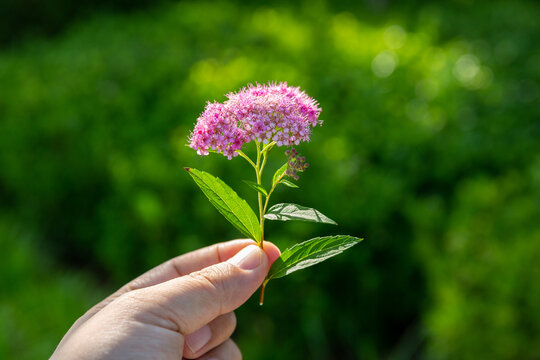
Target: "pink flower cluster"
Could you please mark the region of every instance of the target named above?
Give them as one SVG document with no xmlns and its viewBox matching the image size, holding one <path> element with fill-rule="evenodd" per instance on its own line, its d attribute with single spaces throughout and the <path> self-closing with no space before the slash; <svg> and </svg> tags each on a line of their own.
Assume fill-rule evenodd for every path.
<svg viewBox="0 0 540 360">
<path fill-rule="evenodd" d="M 297 87 L 289 87 L 286 82 L 277 84 L 259 85 L 251 85 L 235 93 L 227 93 L 228 100 L 223 103 L 208 103 L 204 111 L 198 119 L 189 140 L 191 148 L 195 149 L 199 155 L 208 155 L 209 151 L 221 153 L 229 159 L 238 155 L 236 151 L 241 149 L 244 144 L 254 140 L 264 143 L 275 141 L 277 146 L 290 146 L 294 144 L 298 145 L 302 141 L 309 141 L 312 128 L 321 122 L 318 120 L 321 110 L 316 101 Z"/>
</svg>

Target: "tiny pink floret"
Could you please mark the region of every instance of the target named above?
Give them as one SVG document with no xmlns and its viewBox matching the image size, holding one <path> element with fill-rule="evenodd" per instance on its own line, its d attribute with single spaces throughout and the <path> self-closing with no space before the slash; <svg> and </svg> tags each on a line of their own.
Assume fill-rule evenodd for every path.
<svg viewBox="0 0 540 360">
<path fill-rule="evenodd" d="M 311 129 L 321 122 L 318 120 L 321 110 L 316 101 L 297 87 L 289 87 L 285 81 L 284 83 L 263 85 L 259 84 L 251 85 L 235 93 L 227 93 L 228 100 L 223 103 L 208 103 L 204 111 L 199 117 L 189 140 L 191 148 L 195 149 L 199 155 L 208 155 L 209 151 L 220 153 L 230 159 L 238 155 L 237 151 L 241 149 L 244 144 L 254 140 L 263 143 L 275 141 L 277 146 L 288 146 L 297 145 L 303 141 L 309 141 Z"/>
</svg>

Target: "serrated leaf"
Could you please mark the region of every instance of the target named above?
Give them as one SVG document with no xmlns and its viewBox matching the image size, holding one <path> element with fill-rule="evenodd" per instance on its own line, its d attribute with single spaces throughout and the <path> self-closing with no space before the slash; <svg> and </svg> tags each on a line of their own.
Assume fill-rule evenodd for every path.
<svg viewBox="0 0 540 360">
<path fill-rule="evenodd" d="M 246 201 L 238 196 L 236 192 L 220 179 L 206 172 L 191 168 L 185 168 L 209 200 L 224 217 L 244 235 L 258 241 L 260 240 L 260 231 L 259 222 L 256 215 Z"/>
<path fill-rule="evenodd" d="M 264 216 L 264 218 L 271 220 L 277 220 L 284 221 L 295 220 L 322 223 L 338 225 L 335 221 L 329 218 L 317 210 L 312 208 L 306 207 L 291 203 L 282 203 L 274 205 L 270 208 Z"/>
<path fill-rule="evenodd" d="M 283 184 L 289 187 L 294 188 L 299 188 L 299 186 L 288 180 L 284 179 L 283 178 L 280 182 L 280 184 Z"/>
<path fill-rule="evenodd" d="M 243 180 L 243 182 L 250 186 L 250 187 L 254 189 L 265 196 L 268 196 L 267 190 L 261 185 L 258 184 L 252 181 L 247 180 Z"/>
<path fill-rule="evenodd" d="M 273 264 L 266 278 L 265 283 L 272 279 L 283 277 L 291 273 L 311 266 L 326 260 L 334 256 L 339 254 L 363 240 L 363 239 L 345 235 L 335 235 L 337 236 L 318 237 L 299 243 L 284 251 L 281 255 Z"/>
<path fill-rule="evenodd" d="M 277 170 L 273 176 L 272 186 L 276 185 L 276 184 L 286 171 L 287 169 L 288 163 L 285 163 Z"/>
</svg>

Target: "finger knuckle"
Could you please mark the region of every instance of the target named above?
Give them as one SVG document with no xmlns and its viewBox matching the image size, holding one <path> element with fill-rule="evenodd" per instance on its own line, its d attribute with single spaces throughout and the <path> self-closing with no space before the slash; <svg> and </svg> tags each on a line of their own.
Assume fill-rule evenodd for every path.
<svg viewBox="0 0 540 360">
<path fill-rule="evenodd" d="M 189 274 L 189 277 L 196 281 L 198 285 L 207 293 L 208 297 L 214 301 L 220 301 L 220 303 L 227 300 L 230 291 L 228 279 L 232 276 L 234 269 L 229 266 L 214 266 Z"/>
<path fill-rule="evenodd" d="M 144 296 L 141 290 L 134 290 L 125 293 L 119 296 L 115 302 L 121 306 L 121 307 L 129 312 L 137 312 L 144 311 L 148 307 L 148 303 L 144 300 Z"/>
<path fill-rule="evenodd" d="M 167 305 L 166 297 L 159 293 L 153 293 L 149 292 L 145 289 L 138 289 L 121 295 L 117 300 L 119 307 L 118 313 L 129 318 L 134 318 L 141 322 L 154 325 L 174 331 L 181 332 L 181 329 L 186 329 L 186 324 L 176 316 L 174 309 Z"/>
</svg>

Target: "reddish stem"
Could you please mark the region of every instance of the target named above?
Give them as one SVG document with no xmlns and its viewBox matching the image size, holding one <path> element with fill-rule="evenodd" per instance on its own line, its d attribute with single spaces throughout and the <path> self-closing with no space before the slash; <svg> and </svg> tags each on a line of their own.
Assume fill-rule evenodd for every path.
<svg viewBox="0 0 540 360">
<path fill-rule="evenodd" d="M 263 283 L 261 286 L 260 296 L 259 305 L 261 306 L 263 305 L 264 297 L 265 290 L 266 284 Z"/>
</svg>

